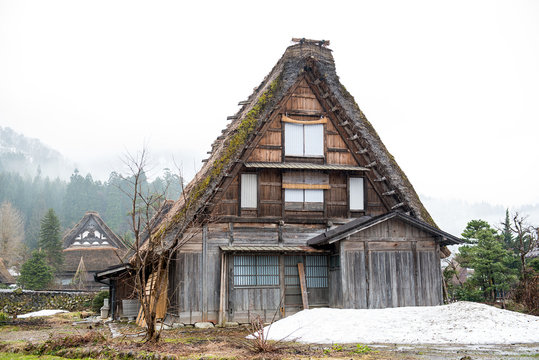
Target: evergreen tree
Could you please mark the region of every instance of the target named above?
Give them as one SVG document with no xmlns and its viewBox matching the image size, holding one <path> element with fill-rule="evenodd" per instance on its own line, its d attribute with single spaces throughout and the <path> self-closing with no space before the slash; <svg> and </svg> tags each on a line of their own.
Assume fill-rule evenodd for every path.
<svg viewBox="0 0 539 360">
<path fill-rule="evenodd" d="M 506 209 L 506 214 L 504 222 L 502 222 L 503 227 L 502 234 L 503 239 L 504 243 L 504 247 L 509 250 L 514 250 L 514 241 L 511 228 L 511 220 L 509 215 L 509 211 L 510 210 Z"/>
<path fill-rule="evenodd" d="M 495 302 L 497 295 L 504 295 L 517 280 L 516 271 L 510 267 L 514 262 L 515 254 L 503 248 L 501 236 L 496 233 L 487 222 L 480 220 L 472 220 L 468 224 L 462 236 L 468 239 L 473 239 L 474 245 L 465 245 L 460 248 L 458 259 L 462 266 L 472 268 L 474 272 L 471 279 L 472 283 L 481 289 L 485 298 Z"/>
<path fill-rule="evenodd" d="M 39 244 L 40 248 L 44 251 L 46 258 L 48 264 L 54 268 L 57 273 L 60 270 L 63 264 L 62 242 L 60 232 L 60 223 L 53 209 L 49 209 L 41 221 Z"/>
<path fill-rule="evenodd" d="M 45 252 L 36 250 L 32 253 L 32 257 L 22 265 L 19 277 L 17 281 L 24 288 L 32 290 L 39 290 L 44 289 L 53 281 L 53 268 L 47 265 Z"/>
<path fill-rule="evenodd" d="M 487 221 L 481 220 L 472 220 L 468 222 L 466 227 L 461 235 L 465 241 L 470 244 L 475 244 L 479 241 L 478 237 L 480 233 L 482 237 L 487 235 L 485 234 L 487 233 L 493 236 L 496 234 L 496 230 L 491 228 Z"/>
</svg>

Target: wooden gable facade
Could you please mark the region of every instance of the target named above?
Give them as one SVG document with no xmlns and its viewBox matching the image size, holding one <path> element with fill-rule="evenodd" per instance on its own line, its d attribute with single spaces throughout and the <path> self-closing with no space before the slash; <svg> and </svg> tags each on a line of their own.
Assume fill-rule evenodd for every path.
<svg viewBox="0 0 539 360">
<path fill-rule="evenodd" d="M 236 321 L 247 323 L 252 315 L 260 315 L 267 321 L 289 315 L 308 307 L 371 308 L 416 305 L 436 305 L 442 302 L 440 259 L 446 245 L 457 243 L 458 239 L 438 229 L 421 203 L 413 188 L 351 97 L 338 81 L 330 49 L 306 42 L 289 47 L 277 65 L 243 106 L 213 145 L 211 155 L 195 179 L 186 189 L 186 194 L 202 193 L 196 213 L 197 220 L 185 233 L 191 232 L 190 240 L 181 246 L 169 274 L 169 315 L 181 323 Z M 219 165 L 253 113 L 268 98 L 244 142 L 224 166 Z M 187 205 L 179 199 L 165 223 L 169 229 L 175 216 Z M 210 185 L 204 194 L 200 189 L 200 184 L 206 179 Z"/>
<path fill-rule="evenodd" d="M 331 52 L 323 43 L 302 40 L 299 44 L 290 46 L 266 78 L 247 100 L 240 103 L 241 108 L 214 143 L 208 159 L 154 232 L 177 249 L 168 274 L 168 315 L 176 322 L 191 324 L 202 321 L 221 322 L 229 321 L 246 322 L 256 313 L 268 321 L 289 315 L 308 307 L 369 308 L 416 305 L 436 305 L 442 302 L 440 260 L 446 245 L 458 243 L 458 239 L 437 228 L 413 188 L 351 96 L 339 82 Z"/>
<path fill-rule="evenodd" d="M 63 288 L 75 288 L 91 290 L 95 290 L 100 288 L 104 285 L 94 281 L 94 273 L 122 263 L 127 252 L 128 248 L 123 242 L 106 224 L 102 219 L 97 212 L 88 211 L 82 218 L 63 238 L 63 249 L 64 263 L 62 271 L 57 276 L 60 283 Z"/>
</svg>

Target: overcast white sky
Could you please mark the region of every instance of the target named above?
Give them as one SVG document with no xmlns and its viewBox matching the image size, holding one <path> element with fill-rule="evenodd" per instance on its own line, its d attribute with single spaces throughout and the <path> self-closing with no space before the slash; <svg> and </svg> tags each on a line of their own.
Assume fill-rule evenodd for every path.
<svg viewBox="0 0 539 360">
<path fill-rule="evenodd" d="M 461 199 L 507 205 L 539 203 L 538 129 L 539 123 L 539 1 L 263 1 L 187 1 L 0 1 L 0 124 L 41 140 L 78 164 L 81 170 L 102 178 L 119 166 L 118 160 L 126 150 L 136 151 L 146 142 L 162 168 L 176 159 L 189 177 L 227 123 L 226 117 L 235 113 L 241 100 L 245 100 L 281 56 L 293 36 L 330 40 L 341 81 L 347 87 L 419 193 L 434 197 Z"/>
</svg>

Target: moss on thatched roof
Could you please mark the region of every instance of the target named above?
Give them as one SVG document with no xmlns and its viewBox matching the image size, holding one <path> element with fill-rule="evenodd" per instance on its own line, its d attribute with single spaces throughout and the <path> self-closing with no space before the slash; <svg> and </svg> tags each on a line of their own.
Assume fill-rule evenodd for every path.
<svg viewBox="0 0 539 360">
<path fill-rule="evenodd" d="M 166 234 L 169 238 L 181 233 L 181 227 L 186 227 L 203 212 L 218 185 L 229 172 L 252 139 L 257 130 L 262 126 L 275 109 L 275 105 L 279 103 L 293 85 L 303 77 L 306 72 L 316 72 L 321 80 L 331 91 L 331 95 L 344 111 L 343 115 L 353 122 L 352 131 L 356 132 L 367 148 L 371 157 L 377 161 L 377 171 L 388 179 L 386 186 L 395 191 L 396 201 L 403 201 L 411 215 L 434 226 L 434 222 L 420 200 L 413 187 L 357 104 L 354 99 L 340 82 L 335 69 L 335 65 L 331 50 L 316 44 L 304 43 L 290 46 L 268 75 L 254 91 L 223 132 L 212 145 L 212 150 L 209 159 L 186 187 L 182 196 L 174 205 L 153 236 Z"/>
</svg>

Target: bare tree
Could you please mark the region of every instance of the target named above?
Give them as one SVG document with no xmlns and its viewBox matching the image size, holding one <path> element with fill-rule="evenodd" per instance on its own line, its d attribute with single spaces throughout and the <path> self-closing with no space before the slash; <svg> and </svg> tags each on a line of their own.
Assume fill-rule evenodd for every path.
<svg viewBox="0 0 539 360">
<path fill-rule="evenodd" d="M 165 195 L 168 185 L 159 193 L 155 193 L 147 186 L 146 173 L 148 158 L 147 152 L 145 148 L 136 155 L 127 154 L 124 163 L 128 167 L 130 174 L 124 178 L 129 184 L 130 191 L 125 193 L 130 197 L 131 203 L 130 215 L 134 241 L 131 245 L 133 256 L 129 259 L 134 272 L 135 290 L 141 305 L 141 309 L 137 322 L 145 327 L 145 341 L 158 341 L 161 329 L 157 321 L 163 318 L 168 305 L 168 293 L 175 293 L 176 289 L 168 289 L 168 274 L 170 265 L 175 259 L 182 246 L 196 234 L 196 230 L 187 230 L 194 217 L 191 209 L 195 209 L 191 201 L 188 201 L 184 191 L 174 206 L 180 206 L 182 211 L 175 213 L 173 217 L 167 216 L 172 206 L 172 202 L 166 200 Z"/>
<path fill-rule="evenodd" d="M 10 202 L 4 201 L 0 207 L 0 255 L 8 267 L 19 264 L 22 260 L 23 242 L 25 236 L 23 219 L 21 214 Z"/>
<path fill-rule="evenodd" d="M 511 227 L 512 232 L 515 234 L 515 238 L 514 243 L 515 249 L 519 256 L 521 263 L 521 274 L 524 274 L 526 265 L 526 255 L 539 245 L 539 228 L 533 226 L 529 224 L 527 220 L 527 216 L 521 216 L 517 211 L 513 215 L 513 223 Z"/>
</svg>

